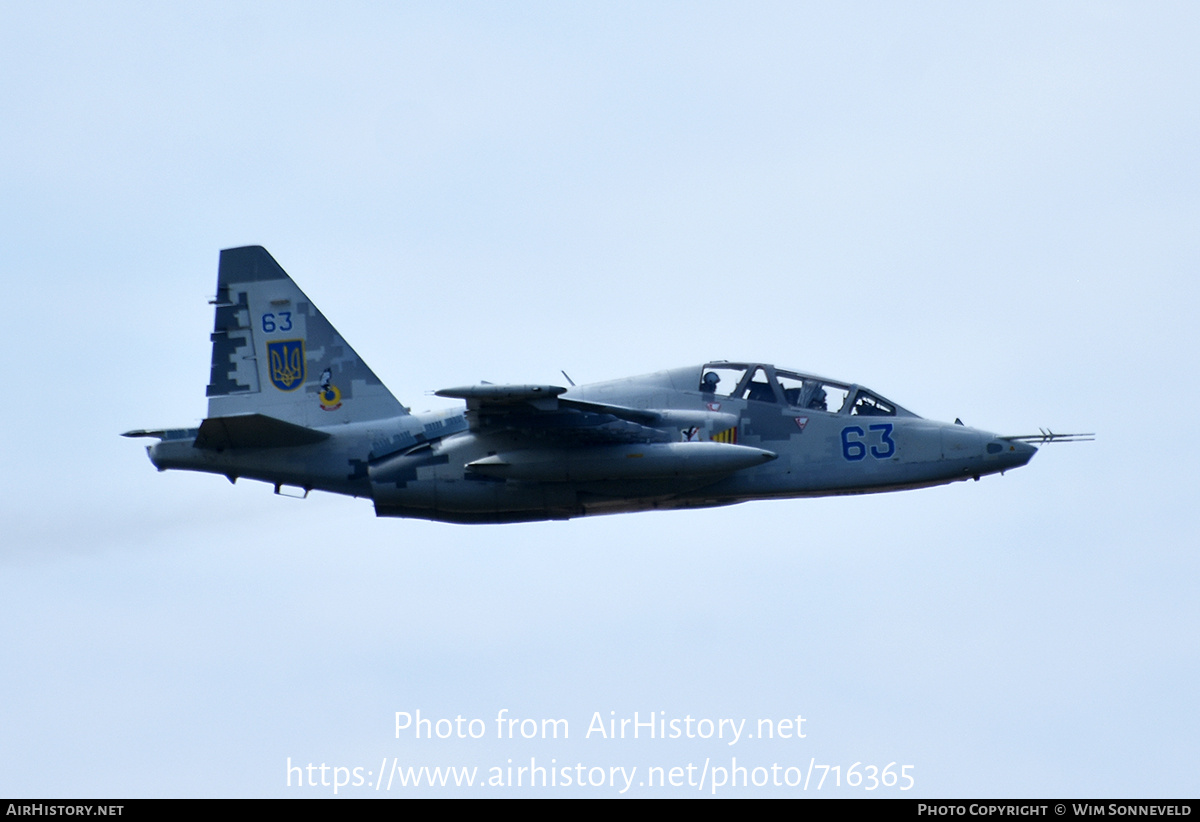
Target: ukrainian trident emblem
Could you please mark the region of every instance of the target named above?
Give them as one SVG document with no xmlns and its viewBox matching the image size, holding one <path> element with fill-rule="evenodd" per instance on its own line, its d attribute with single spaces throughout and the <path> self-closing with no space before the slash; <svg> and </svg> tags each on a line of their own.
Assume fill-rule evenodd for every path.
<svg viewBox="0 0 1200 822">
<path fill-rule="evenodd" d="M 267 343 L 270 379 L 273 385 L 282 391 L 291 391 L 303 384 L 305 377 L 305 360 L 303 340 L 287 340 Z"/>
</svg>

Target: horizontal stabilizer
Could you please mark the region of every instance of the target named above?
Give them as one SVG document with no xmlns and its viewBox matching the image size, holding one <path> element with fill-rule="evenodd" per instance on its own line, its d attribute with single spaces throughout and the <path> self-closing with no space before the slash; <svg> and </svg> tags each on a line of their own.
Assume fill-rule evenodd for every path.
<svg viewBox="0 0 1200 822">
<path fill-rule="evenodd" d="M 260 414 L 246 414 L 233 416 L 209 418 L 201 423 L 195 442 L 195 447 L 210 450 L 223 450 L 233 448 L 271 448 L 310 445 L 329 438 L 329 434 Z"/>
</svg>

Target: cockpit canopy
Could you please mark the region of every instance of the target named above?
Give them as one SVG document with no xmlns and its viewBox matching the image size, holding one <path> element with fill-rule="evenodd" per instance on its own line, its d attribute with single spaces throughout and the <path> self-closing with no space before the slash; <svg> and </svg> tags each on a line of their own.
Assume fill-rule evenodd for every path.
<svg viewBox="0 0 1200 822">
<path fill-rule="evenodd" d="M 918 416 L 878 394 L 855 384 L 846 384 L 811 375 L 776 368 L 768 364 L 738 363 L 715 361 L 702 367 L 699 387 L 700 393 L 720 398 L 740 399 L 756 402 L 780 404 L 799 409 L 860 416 Z"/>
</svg>

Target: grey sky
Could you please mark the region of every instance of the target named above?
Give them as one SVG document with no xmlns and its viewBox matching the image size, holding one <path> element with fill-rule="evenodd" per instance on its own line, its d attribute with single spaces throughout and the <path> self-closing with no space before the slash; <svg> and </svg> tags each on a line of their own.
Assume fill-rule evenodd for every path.
<svg viewBox="0 0 1200 822">
<path fill-rule="evenodd" d="M 56 3 L 7 7 L 0 35 L 0 242 L 8 307 L 0 615 L 0 794 L 36 796 L 267 796 L 329 793 L 286 787 L 286 760 L 377 768 L 385 756 L 429 766 L 542 762 L 624 767 L 712 762 L 914 765 L 914 796 L 1195 796 L 1198 788 L 1196 484 L 1189 410 L 1197 405 L 1195 309 L 1200 242 L 1200 11 L 1185 3 L 943 4 L 518 4 L 205 4 L 188 8 Z M 873 497 L 748 504 L 726 509 L 489 528 L 375 519 L 367 501 L 275 498 L 266 485 L 154 471 L 139 444 L 116 436 L 129 428 L 194 424 L 203 414 L 218 249 L 265 245 L 402 401 L 418 409 L 453 405 L 427 392 L 473 382 L 593 381 L 723 357 L 759 359 L 869 385 L 919 414 L 999 431 L 1097 430 L 1096 443 L 1045 448 L 1027 468 L 977 483 Z M 807 717 L 805 740 L 607 742 L 581 738 L 595 712 L 679 717 Z M 503 707 L 513 716 L 568 718 L 569 742 L 395 740 L 393 713 L 491 718 Z M 537 790 L 548 795 L 615 794 L 604 788 Z"/>
</svg>

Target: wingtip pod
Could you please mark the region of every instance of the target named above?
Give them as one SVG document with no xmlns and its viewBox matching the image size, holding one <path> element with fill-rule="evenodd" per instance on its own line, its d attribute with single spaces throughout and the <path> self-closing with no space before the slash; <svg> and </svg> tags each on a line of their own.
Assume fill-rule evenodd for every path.
<svg viewBox="0 0 1200 822">
<path fill-rule="evenodd" d="M 260 414 L 305 427 L 316 427 L 345 422 L 391 418 L 408 413 L 272 256 L 262 246 L 245 246 L 221 250 L 212 336 L 212 366 L 208 390 L 208 418 Z"/>
</svg>

